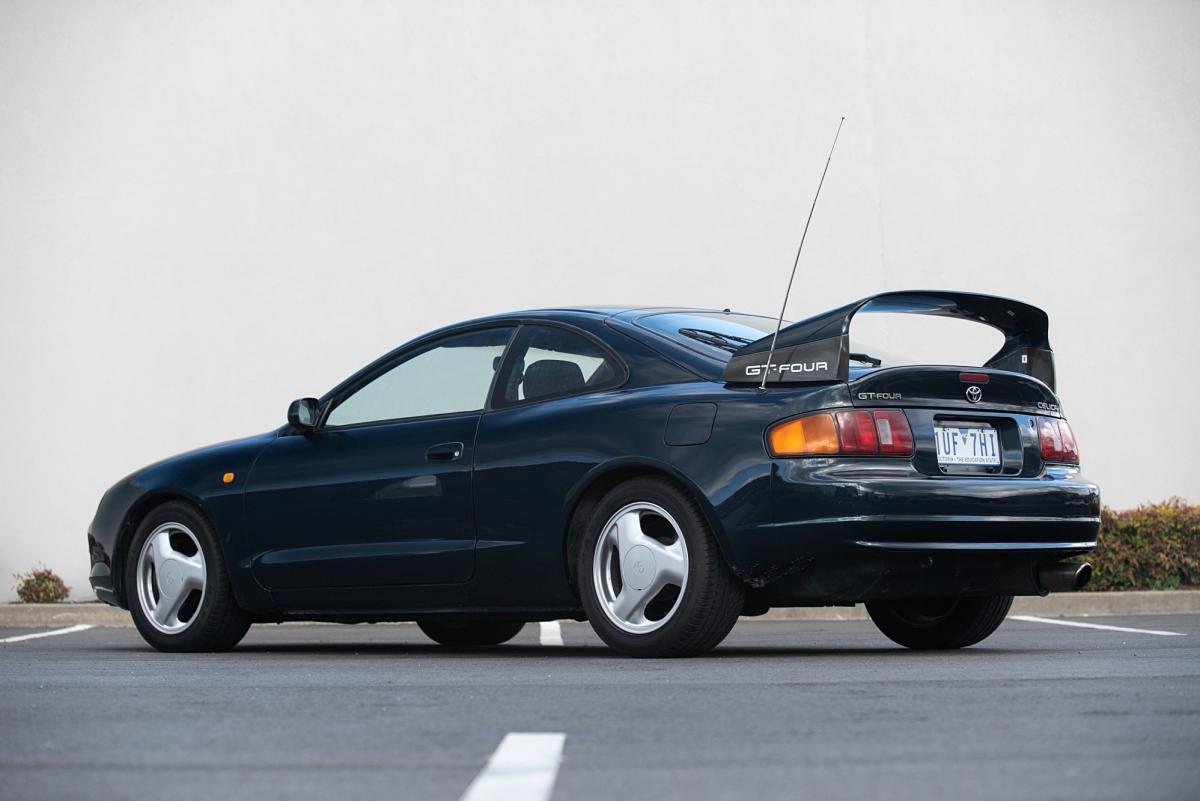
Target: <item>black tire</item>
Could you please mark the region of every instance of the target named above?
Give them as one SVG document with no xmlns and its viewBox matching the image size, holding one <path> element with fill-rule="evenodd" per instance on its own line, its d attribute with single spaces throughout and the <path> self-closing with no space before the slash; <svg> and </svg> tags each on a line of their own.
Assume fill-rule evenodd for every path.
<svg viewBox="0 0 1200 801">
<path fill-rule="evenodd" d="M 522 621 L 442 621 L 425 620 L 417 622 L 419 627 L 431 640 L 443 645 L 455 647 L 482 647 L 499 645 L 510 640 L 518 634 L 526 624 Z"/>
<path fill-rule="evenodd" d="M 193 505 L 180 501 L 171 501 L 152 509 L 141 522 L 134 534 L 125 559 L 124 588 L 127 604 L 139 633 L 153 648 L 168 652 L 216 652 L 231 649 L 243 638 L 252 620 L 237 604 L 233 594 L 223 552 L 207 519 Z M 138 597 L 138 560 L 148 536 L 166 522 L 183 524 L 196 536 L 203 554 L 205 581 L 202 599 L 192 614 L 185 629 L 177 633 L 163 633 L 149 621 Z"/>
<path fill-rule="evenodd" d="M 1013 595 L 985 597 L 917 599 L 867 602 L 866 607 L 871 618 L 881 632 L 896 643 L 912 649 L 929 650 L 962 648 L 976 644 L 991 635 L 1003 622 L 1012 604 Z"/>
<path fill-rule="evenodd" d="M 721 554 L 712 532 L 700 508 L 693 498 L 675 483 L 663 479 L 644 477 L 630 480 L 611 490 L 598 504 L 585 528 L 576 566 L 577 584 L 586 615 L 597 635 L 609 646 L 622 654 L 638 657 L 682 657 L 702 654 L 714 648 L 725 638 L 736 622 L 744 604 L 745 586 L 733 573 Z M 652 503 L 667 511 L 678 524 L 686 546 L 687 566 L 685 586 L 668 620 L 658 629 L 643 633 L 633 633 L 620 628 L 607 615 L 594 578 L 594 560 L 605 526 L 619 510 L 634 503 Z"/>
</svg>

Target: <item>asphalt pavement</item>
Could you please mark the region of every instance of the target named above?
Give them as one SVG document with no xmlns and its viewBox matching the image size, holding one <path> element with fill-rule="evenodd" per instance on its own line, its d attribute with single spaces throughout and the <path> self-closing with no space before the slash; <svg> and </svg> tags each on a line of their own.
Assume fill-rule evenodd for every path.
<svg viewBox="0 0 1200 801">
<path fill-rule="evenodd" d="M 585 624 L 528 625 L 513 643 L 485 651 L 453 651 L 429 643 L 413 625 L 299 625 L 255 627 L 235 651 L 217 655 L 167 655 L 149 650 L 134 630 L 94 628 L 34 639 L 16 639 L 44 630 L 0 629 L 0 799 L 423 799 L 627 799 L 1123 799 L 1200 799 L 1200 615 L 1073 619 L 1126 631 L 1011 619 L 984 644 L 954 653 L 914 653 L 893 645 L 866 622 L 741 622 L 713 655 L 687 660 L 632 660 L 609 653 Z"/>
</svg>

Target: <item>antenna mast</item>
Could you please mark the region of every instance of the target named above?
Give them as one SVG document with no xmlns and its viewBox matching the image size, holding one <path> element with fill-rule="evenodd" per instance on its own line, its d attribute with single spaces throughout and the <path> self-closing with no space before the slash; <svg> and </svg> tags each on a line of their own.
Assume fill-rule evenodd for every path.
<svg viewBox="0 0 1200 801">
<path fill-rule="evenodd" d="M 765 391 L 771 365 L 771 362 L 781 328 L 789 295 L 794 281 L 799 259 L 820 192 L 827 172 L 840 131 L 846 116 L 842 116 L 839 122 L 814 198 L 802 235 L 786 290 L 777 324 L 769 351 L 759 391 Z"/>
</svg>

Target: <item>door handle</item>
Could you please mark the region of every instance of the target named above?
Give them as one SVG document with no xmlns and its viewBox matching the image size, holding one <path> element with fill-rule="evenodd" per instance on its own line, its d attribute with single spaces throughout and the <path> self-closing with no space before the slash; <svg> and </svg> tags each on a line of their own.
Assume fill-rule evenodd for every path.
<svg viewBox="0 0 1200 801">
<path fill-rule="evenodd" d="M 451 461 L 459 459 L 462 455 L 464 450 L 464 446 L 462 442 L 450 442 L 434 445 L 427 449 L 426 454 L 427 461 Z"/>
</svg>

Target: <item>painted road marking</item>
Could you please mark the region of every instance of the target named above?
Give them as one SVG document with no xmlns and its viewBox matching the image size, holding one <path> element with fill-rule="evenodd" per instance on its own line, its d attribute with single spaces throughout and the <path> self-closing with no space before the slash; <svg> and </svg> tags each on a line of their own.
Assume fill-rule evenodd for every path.
<svg viewBox="0 0 1200 801">
<path fill-rule="evenodd" d="M 93 628 L 93 625 L 87 624 L 80 624 L 69 627 L 30 634 L 16 636 L 0 639 L 0 644 L 6 644 L 47 637 L 75 633 Z"/>
<path fill-rule="evenodd" d="M 1186 636 L 1186 633 L 1167 631 L 1122 627 L 1088 623 L 1021 615 L 1014 615 L 1010 619 L 1024 621 L 1102 630 L 1110 631 L 1156 635 L 1163 636 Z"/>
<path fill-rule="evenodd" d="M 541 645 L 546 646 L 563 646 L 562 631 L 559 621 L 539 622 L 539 640 Z"/>
<path fill-rule="evenodd" d="M 466 790 L 460 801 L 546 801 L 551 795 L 561 760 L 565 737 L 564 733 L 514 733 L 507 734 L 489 760 L 487 765 Z"/>
</svg>

